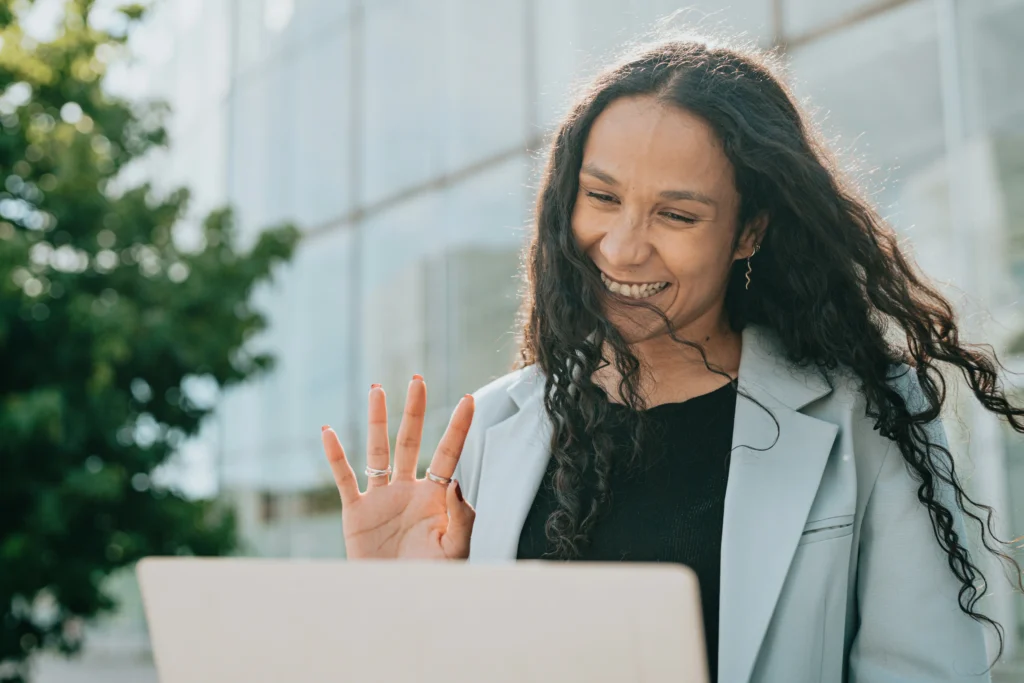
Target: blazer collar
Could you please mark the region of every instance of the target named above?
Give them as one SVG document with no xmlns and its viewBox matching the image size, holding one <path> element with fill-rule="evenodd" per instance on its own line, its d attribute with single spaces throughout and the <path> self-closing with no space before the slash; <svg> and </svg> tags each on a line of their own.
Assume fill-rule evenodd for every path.
<svg viewBox="0 0 1024 683">
<path fill-rule="evenodd" d="M 837 433 L 837 426 L 797 412 L 832 391 L 830 385 L 818 372 L 791 364 L 774 334 L 762 328 L 749 326 L 742 332 L 742 347 L 729 476 L 726 493 L 721 554 L 719 676 L 720 683 L 745 683 L 749 680 Z M 477 496 L 477 512 L 470 557 L 474 561 L 514 561 L 522 527 L 548 465 L 552 428 L 542 402 L 545 378 L 536 365 L 526 368 L 506 390 L 519 409 L 511 417 L 490 427 L 485 434 L 486 461 Z"/>
<path fill-rule="evenodd" d="M 520 410 L 533 397 L 539 398 L 544 388 L 546 379 L 544 375 L 536 364 L 525 367 L 519 377 L 505 389 Z"/>
<path fill-rule="evenodd" d="M 739 372 L 739 382 L 741 389 L 745 386 L 750 389 L 768 394 L 775 401 L 793 410 L 798 410 L 830 393 L 832 389 L 827 380 L 817 371 L 796 365 L 788 359 L 781 343 L 772 331 L 758 326 L 749 326 L 742 331 L 742 348 Z"/>
</svg>

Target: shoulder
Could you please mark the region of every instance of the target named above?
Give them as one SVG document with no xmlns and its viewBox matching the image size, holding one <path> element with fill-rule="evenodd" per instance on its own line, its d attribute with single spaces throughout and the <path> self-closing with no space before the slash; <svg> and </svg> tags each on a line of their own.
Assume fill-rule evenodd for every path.
<svg viewBox="0 0 1024 683">
<path fill-rule="evenodd" d="M 843 366 L 828 373 L 827 378 L 832 390 L 819 404 L 810 406 L 808 412 L 813 413 L 827 412 L 844 417 L 846 421 L 869 424 L 872 430 L 876 430 L 876 418 L 871 415 L 877 412 L 878 406 L 869 406 L 863 380 L 851 370 Z M 928 407 L 928 401 L 914 368 L 904 363 L 891 365 L 887 375 L 887 384 L 902 400 L 911 414 L 920 412 Z"/>
<path fill-rule="evenodd" d="M 486 428 L 502 420 L 516 410 L 516 403 L 510 391 L 527 382 L 539 381 L 543 384 L 543 378 L 535 366 L 527 366 L 499 377 L 473 392 L 475 409 L 472 429 L 482 426 Z"/>
<path fill-rule="evenodd" d="M 906 363 L 902 363 L 891 366 L 887 384 L 901 396 L 908 410 L 912 413 L 917 413 L 925 410 L 929 407 L 929 403 L 922 387 L 915 369 Z"/>
</svg>

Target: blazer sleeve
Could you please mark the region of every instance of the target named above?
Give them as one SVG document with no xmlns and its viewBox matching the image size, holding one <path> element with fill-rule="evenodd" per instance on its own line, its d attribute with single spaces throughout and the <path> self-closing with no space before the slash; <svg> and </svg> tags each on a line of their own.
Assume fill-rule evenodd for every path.
<svg viewBox="0 0 1024 683">
<path fill-rule="evenodd" d="M 849 683 L 933 683 L 941 681 L 973 682 L 990 681 L 983 626 L 960 611 L 958 600 L 960 584 L 948 568 L 947 557 L 935 538 L 928 509 L 917 499 L 917 481 L 910 475 L 897 443 L 887 439 L 888 448 L 866 506 L 861 529 L 856 587 L 859 622 L 851 647 L 849 666 Z M 962 542 L 967 542 L 963 515 L 955 506 L 950 486 L 937 491 L 937 496 L 952 513 L 955 527 Z M 930 443 L 947 447 L 946 431 L 938 420 L 927 428 Z M 911 371 L 908 381 L 908 405 L 913 405 L 916 379 Z"/>
</svg>

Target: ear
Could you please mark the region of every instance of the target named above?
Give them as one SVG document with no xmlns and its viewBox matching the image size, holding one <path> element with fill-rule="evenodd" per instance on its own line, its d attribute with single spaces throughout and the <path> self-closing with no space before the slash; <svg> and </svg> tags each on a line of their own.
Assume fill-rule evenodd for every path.
<svg viewBox="0 0 1024 683">
<path fill-rule="evenodd" d="M 734 260 L 746 259 L 753 254 L 755 246 L 762 244 L 767 230 L 769 219 L 767 212 L 762 212 L 758 214 L 745 225 L 738 241 L 734 255 Z"/>
</svg>

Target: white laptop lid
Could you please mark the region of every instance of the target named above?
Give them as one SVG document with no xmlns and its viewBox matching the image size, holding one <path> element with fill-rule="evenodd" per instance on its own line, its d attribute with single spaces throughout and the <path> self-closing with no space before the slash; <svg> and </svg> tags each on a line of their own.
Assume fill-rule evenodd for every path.
<svg viewBox="0 0 1024 683">
<path fill-rule="evenodd" d="M 706 660 L 695 574 L 681 565 L 526 562 L 490 566 L 457 562 L 323 561 L 222 558 L 146 558 L 139 563 L 138 571 L 156 663 L 162 683 L 301 681 L 305 683 L 400 683 L 404 681 L 458 683 L 549 681 L 568 683 L 585 681 L 707 683 Z"/>
</svg>

